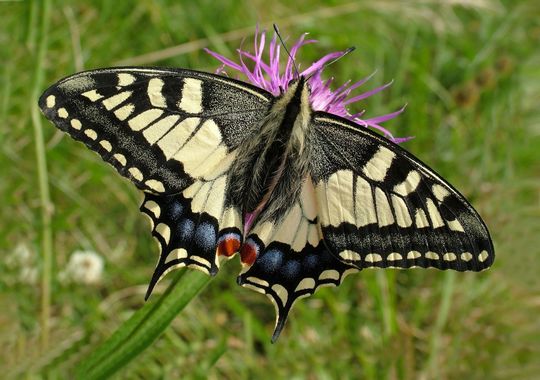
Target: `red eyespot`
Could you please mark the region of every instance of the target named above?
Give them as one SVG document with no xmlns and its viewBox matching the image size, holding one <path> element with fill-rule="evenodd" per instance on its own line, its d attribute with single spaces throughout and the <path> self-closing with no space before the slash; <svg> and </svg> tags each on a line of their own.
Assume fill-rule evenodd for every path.
<svg viewBox="0 0 540 380">
<path fill-rule="evenodd" d="M 243 244 L 240 251 L 241 261 L 241 262 L 250 266 L 253 264 L 257 257 L 258 251 L 258 247 L 252 242 L 248 241 Z"/>
<path fill-rule="evenodd" d="M 218 246 L 218 250 L 217 248 L 218 255 L 230 257 L 238 251 L 240 247 L 240 243 L 239 239 L 235 236 L 227 236 L 225 237 L 219 241 Z"/>
</svg>

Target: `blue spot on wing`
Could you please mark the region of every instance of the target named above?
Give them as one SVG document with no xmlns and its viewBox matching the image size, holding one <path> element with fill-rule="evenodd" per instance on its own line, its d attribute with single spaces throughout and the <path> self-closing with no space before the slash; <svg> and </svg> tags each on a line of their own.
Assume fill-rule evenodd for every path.
<svg viewBox="0 0 540 380">
<path fill-rule="evenodd" d="M 193 221 L 189 219 L 184 219 L 179 223 L 178 228 L 178 235 L 180 240 L 184 242 L 189 242 L 191 239 L 193 235 L 195 226 Z"/>
<path fill-rule="evenodd" d="M 257 265 L 261 267 L 266 271 L 270 272 L 274 272 L 280 268 L 282 264 L 283 260 L 284 253 L 280 250 L 276 249 L 271 249 L 266 251 L 263 256 L 259 258 L 256 262 Z"/>
<path fill-rule="evenodd" d="M 309 254 L 304 260 L 304 263 L 307 269 L 310 270 L 314 269 L 318 264 L 319 266 L 319 260 L 317 256 L 313 254 Z"/>
<path fill-rule="evenodd" d="M 301 265 L 299 261 L 295 260 L 291 260 L 286 263 L 282 269 L 283 275 L 287 278 L 293 280 L 295 280 L 300 273 L 301 267 Z"/>
<path fill-rule="evenodd" d="M 214 226 L 206 222 L 204 222 L 197 226 L 194 237 L 195 244 L 203 250 L 208 251 L 215 249 L 216 245 L 216 230 Z"/>
<path fill-rule="evenodd" d="M 169 214 L 171 219 L 174 220 L 178 220 L 182 214 L 183 212 L 183 206 L 179 201 L 175 201 L 170 205 Z"/>
</svg>

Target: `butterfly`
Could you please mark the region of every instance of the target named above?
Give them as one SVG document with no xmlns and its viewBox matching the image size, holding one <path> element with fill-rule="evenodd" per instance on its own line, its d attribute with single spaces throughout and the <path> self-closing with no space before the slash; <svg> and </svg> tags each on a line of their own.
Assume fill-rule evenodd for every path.
<svg viewBox="0 0 540 380">
<path fill-rule="evenodd" d="M 298 74 L 278 96 L 250 84 L 219 75 L 183 69 L 121 67 L 81 72 L 61 80 L 45 91 L 38 102 L 42 111 L 57 127 L 95 152 L 145 193 L 140 210 L 151 218 L 152 232 L 162 250 L 146 296 L 171 269 L 188 266 L 215 276 L 222 261 L 238 253 L 243 267 L 237 283 L 267 295 L 276 307 L 277 315 L 272 341 L 278 338 L 293 304 L 298 298 L 310 296 L 322 285 L 339 285 L 346 275 L 369 267 L 396 268 L 429 267 L 462 271 L 480 271 L 490 266 L 494 259 L 493 245 L 484 222 L 461 194 L 425 164 L 399 146 L 370 130 L 341 117 L 313 109 L 309 101 L 310 87 L 306 78 Z"/>
</svg>

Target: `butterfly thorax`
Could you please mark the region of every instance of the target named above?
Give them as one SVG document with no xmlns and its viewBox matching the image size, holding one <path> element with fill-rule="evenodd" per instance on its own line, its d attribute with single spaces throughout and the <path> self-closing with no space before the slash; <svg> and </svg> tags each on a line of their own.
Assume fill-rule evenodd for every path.
<svg viewBox="0 0 540 380">
<path fill-rule="evenodd" d="M 309 151 L 305 140 L 309 138 L 308 129 L 311 118 L 312 111 L 309 101 L 309 90 L 305 78 L 301 77 L 289 85 L 287 90 L 271 104 L 266 115 L 258 126 L 258 131 L 247 141 L 240 146 L 230 175 L 230 202 L 240 207 L 244 214 L 251 213 L 258 215 L 258 220 L 278 220 L 292 204 L 298 196 L 303 182 L 308 173 Z"/>
</svg>

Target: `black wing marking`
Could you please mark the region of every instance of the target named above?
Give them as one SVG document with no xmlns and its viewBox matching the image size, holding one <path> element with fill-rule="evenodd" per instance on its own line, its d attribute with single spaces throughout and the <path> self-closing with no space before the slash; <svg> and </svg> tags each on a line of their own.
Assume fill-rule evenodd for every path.
<svg viewBox="0 0 540 380">
<path fill-rule="evenodd" d="M 462 195 L 426 165 L 401 148 L 367 129 L 358 128 L 346 120 L 323 113 L 317 113 L 313 123 L 314 142 L 311 174 L 313 178 L 320 207 L 320 221 L 325 243 L 337 258 L 360 269 L 367 267 L 389 267 L 408 268 L 416 266 L 463 271 L 469 270 L 480 271 L 490 266 L 494 259 L 494 251 L 488 230 L 477 213 Z"/>
<path fill-rule="evenodd" d="M 256 130 L 259 121 L 265 115 L 272 97 L 269 93 L 248 84 L 215 75 L 180 69 L 110 68 L 79 73 L 64 79 L 47 89 L 40 99 L 39 104 L 44 114 L 59 128 L 98 153 L 103 159 L 114 166 L 120 174 L 128 178 L 144 191 L 165 194 L 177 193 L 189 186 L 197 179 L 208 180 L 216 177 L 215 168 L 226 169 L 220 165 L 239 144 Z"/>
<path fill-rule="evenodd" d="M 276 309 L 276 323 L 272 339 L 272 343 L 276 341 L 285 324 L 288 314 L 294 303 L 299 298 L 306 297 L 314 293 L 319 286 L 326 285 L 338 286 L 346 275 L 358 269 L 337 259 L 327 250 L 322 241 L 317 220 L 317 210 L 314 189 L 310 178 L 304 182 L 299 198 L 282 219 L 275 222 L 268 221 L 256 224 L 248 235 L 241 249 L 240 254 L 244 268 L 238 279 L 239 284 L 265 294 L 269 297 Z"/>
</svg>

